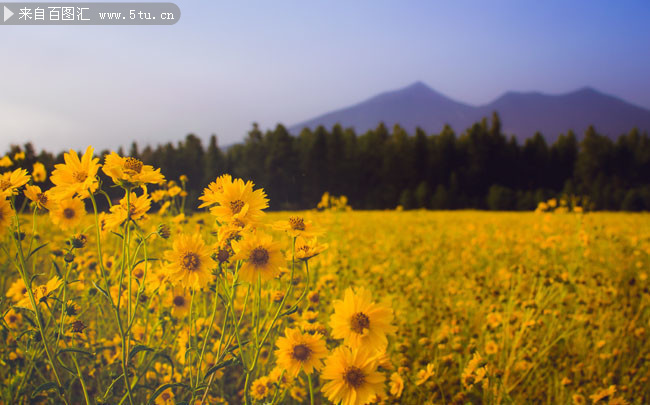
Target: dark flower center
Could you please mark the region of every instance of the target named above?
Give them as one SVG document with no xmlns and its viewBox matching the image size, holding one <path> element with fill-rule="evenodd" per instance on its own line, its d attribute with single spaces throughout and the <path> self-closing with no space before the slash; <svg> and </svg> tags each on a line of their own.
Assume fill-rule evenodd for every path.
<svg viewBox="0 0 650 405">
<path fill-rule="evenodd" d="M 230 252 L 226 249 L 222 249 L 220 248 L 217 253 L 217 260 L 221 263 L 228 261 L 230 257 Z"/>
<path fill-rule="evenodd" d="M 307 360 L 310 356 L 311 354 L 311 350 L 307 345 L 303 344 L 299 344 L 299 345 L 294 346 L 292 352 L 292 357 L 296 360 L 303 362 Z"/>
<path fill-rule="evenodd" d="M 73 174 L 73 178 L 78 182 L 82 182 L 86 180 L 88 176 L 88 173 L 81 171 L 77 171 Z"/>
<path fill-rule="evenodd" d="M 256 266 L 263 266 L 267 264 L 269 259 L 269 253 L 265 248 L 261 247 L 256 247 L 258 248 L 253 249 L 250 255 L 249 259 L 252 264 Z"/>
<path fill-rule="evenodd" d="M 289 219 L 289 223 L 292 229 L 295 230 L 304 231 L 305 229 L 305 224 L 303 218 L 299 217 L 290 217 Z"/>
<path fill-rule="evenodd" d="M 362 334 L 364 329 L 369 329 L 369 325 L 370 323 L 369 319 L 367 315 L 361 312 L 360 312 L 353 315 L 351 319 L 351 324 L 350 326 L 353 331 L 359 334 Z"/>
<path fill-rule="evenodd" d="M 4 190 L 3 191 L 7 189 L 11 186 L 11 182 L 7 180 L 3 179 L 1 179 L 0 182 L 0 190 Z"/>
<path fill-rule="evenodd" d="M 344 373 L 343 378 L 347 384 L 356 389 L 363 385 L 366 379 L 366 378 L 363 372 L 360 368 L 353 366 L 349 366 L 351 367 L 346 368 Z"/>
<path fill-rule="evenodd" d="M 265 385 L 261 384 L 260 384 L 256 386 L 256 391 L 259 396 L 265 396 L 267 391 L 267 387 Z"/>
<path fill-rule="evenodd" d="M 182 296 L 175 296 L 173 300 L 173 304 L 177 307 L 181 307 L 185 305 L 185 298 Z"/>
<path fill-rule="evenodd" d="M 133 274 L 136 278 L 140 279 L 144 276 L 144 272 L 143 269 L 139 268 L 135 268 L 137 269 L 134 269 Z"/>
<path fill-rule="evenodd" d="M 194 271 L 198 269 L 200 264 L 200 260 L 197 254 L 195 253 L 190 252 L 185 254 L 182 259 L 182 265 L 184 269 L 190 271 Z"/>
<path fill-rule="evenodd" d="M 71 324 L 72 328 L 72 332 L 77 333 L 82 333 L 85 328 L 87 328 L 87 326 L 81 321 L 77 320 Z"/>
<path fill-rule="evenodd" d="M 48 198 L 46 194 L 44 193 L 39 193 L 37 196 L 37 201 L 41 206 L 45 206 L 48 202 Z"/>
<path fill-rule="evenodd" d="M 237 214 L 241 211 L 245 204 L 242 200 L 236 200 L 230 202 L 230 207 L 233 214 Z"/>
<path fill-rule="evenodd" d="M 63 211 L 63 216 L 67 219 L 71 219 L 75 217 L 75 213 L 74 209 L 70 208 L 65 208 Z"/>
<path fill-rule="evenodd" d="M 132 157 L 127 157 L 125 160 L 124 167 L 126 170 L 131 171 L 136 173 L 140 173 L 142 169 L 143 165 L 143 163 L 139 160 Z"/>
</svg>

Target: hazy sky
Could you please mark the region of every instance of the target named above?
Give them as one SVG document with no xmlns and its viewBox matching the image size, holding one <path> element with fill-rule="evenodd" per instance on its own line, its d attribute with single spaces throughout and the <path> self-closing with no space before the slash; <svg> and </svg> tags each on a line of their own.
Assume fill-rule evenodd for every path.
<svg viewBox="0 0 650 405">
<path fill-rule="evenodd" d="M 419 80 L 456 100 L 474 104 L 488 103 L 507 90 L 564 93 L 587 85 L 650 109 L 650 5 L 647 0 L 629 1 L 594 0 L 578 1 L 477 0 L 431 1 L 389 0 L 213 1 L 176 1 L 182 12 L 181 20 L 174 26 L 72 26 L 66 27 L 0 26 L 0 152 L 11 143 L 33 141 L 38 149 L 80 149 L 91 143 L 97 148 L 115 148 L 136 139 L 140 145 L 178 141 L 191 132 L 206 140 L 214 132 L 222 145 L 240 141 L 256 120 L 265 129 L 281 122 L 287 126 Z"/>
</svg>

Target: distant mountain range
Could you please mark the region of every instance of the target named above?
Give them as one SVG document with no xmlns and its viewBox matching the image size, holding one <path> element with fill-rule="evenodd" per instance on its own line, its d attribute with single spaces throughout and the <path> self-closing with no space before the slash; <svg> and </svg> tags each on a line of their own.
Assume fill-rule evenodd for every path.
<svg viewBox="0 0 650 405">
<path fill-rule="evenodd" d="M 549 142 L 554 142 L 560 134 L 572 129 L 580 139 L 589 125 L 594 125 L 598 133 L 605 134 L 613 139 L 635 127 L 643 131 L 650 131 L 650 110 L 633 105 L 619 98 L 602 93 L 590 87 L 559 95 L 550 95 L 537 92 L 508 92 L 486 105 L 472 106 L 451 99 L 437 92 L 420 81 L 404 88 L 380 94 L 355 105 L 337 110 L 302 122 L 289 128 L 291 133 L 297 134 L 305 127 L 314 128 L 320 125 L 330 128 L 338 122 L 345 128 L 353 127 L 359 135 L 383 122 L 390 128 L 397 123 L 412 134 L 417 126 L 430 133 L 439 133 L 447 123 L 459 134 L 484 117 L 490 118 L 493 111 L 497 111 L 501 119 L 503 133 L 516 136 L 520 141 L 532 136 L 537 132 L 541 132 Z"/>
</svg>

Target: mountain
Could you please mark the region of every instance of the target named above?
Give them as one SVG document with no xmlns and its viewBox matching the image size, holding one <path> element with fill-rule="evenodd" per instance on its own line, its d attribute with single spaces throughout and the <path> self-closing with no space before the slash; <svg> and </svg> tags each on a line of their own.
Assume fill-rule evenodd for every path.
<svg viewBox="0 0 650 405">
<path fill-rule="evenodd" d="M 429 133 L 438 133 L 447 123 L 459 134 L 484 117 L 490 117 L 493 111 L 497 111 L 501 119 L 503 132 L 508 135 L 516 135 L 520 141 L 540 132 L 552 143 L 559 135 L 571 129 L 580 137 L 589 125 L 594 125 L 598 132 L 609 136 L 613 139 L 635 127 L 650 132 L 650 111 L 636 106 L 588 87 L 560 95 L 550 95 L 537 92 L 507 92 L 489 104 L 478 106 L 472 106 L 456 101 L 437 92 L 420 81 L 401 89 L 383 93 L 355 105 L 337 110 L 300 123 L 289 128 L 290 132 L 297 134 L 305 127 L 314 128 L 319 125 L 330 128 L 338 122 L 344 127 L 353 127 L 358 134 L 374 128 L 382 120 L 389 128 L 397 123 L 411 133 L 419 126 Z"/>
</svg>

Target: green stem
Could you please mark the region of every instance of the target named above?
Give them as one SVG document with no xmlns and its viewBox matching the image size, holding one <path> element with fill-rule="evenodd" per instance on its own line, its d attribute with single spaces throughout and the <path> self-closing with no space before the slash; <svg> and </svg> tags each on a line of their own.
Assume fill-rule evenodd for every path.
<svg viewBox="0 0 650 405">
<path fill-rule="evenodd" d="M 104 266 L 102 249 L 101 240 L 101 229 L 99 223 L 97 206 L 96 202 L 92 193 L 89 188 L 88 192 L 90 196 L 92 203 L 94 212 L 96 229 L 96 233 L 98 256 L 98 260 L 100 268 L 101 273 L 105 283 L 105 289 L 108 294 L 108 297 L 111 307 L 115 307 L 110 293 L 110 286 L 109 284 L 106 270 Z"/>
<path fill-rule="evenodd" d="M 35 300 L 31 286 L 31 282 L 28 278 L 26 273 L 27 269 L 21 242 L 19 238 L 13 237 L 13 239 L 17 249 L 19 258 L 19 272 L 26 287 L 30 302 L 35 313 L 38 327 L 48 360 L 49 360 L 59 389 L 59 393 L 65 404 L 68 404 L 67 399 L 63 395 L 61 390 L 62 388 L 61 380 L 59 376 L 48 345 L 42 322 L 42 317 L 38 306 Z M 14 199 L 12 196 L 11 203 L 14 213 L 14 219 L 16 223 L 16 231 L 17 235 L 20 235 L 20 226 L 18 214 L 15 209 Z"/>
<path fill-rule="evenodd" d="M 309 388 L 310 400 L 310 404 L 313 405 L 314 405 L 314 398 L 312 382 L 311 375 L 309 374 L 307 374 L 308 384 Z"/>
<path fill-rule="evenodd" d="M 266 331 L 259 345 L 256 342 L 255 352 L 252 364 L 248 368 L 244 363 L 244 367 L 246 371 L 245 392 L 246 403 L 248 404 L 250 400 L 248 396 L 248 392 L 250 380 L 249 377 L 255 368 L 262 348 L 280 315 L 281 311 L 283 310 L 285 301 L 292 291 L 295 268 L 295 249 L 296 237 L 294 237 L 292 244 L 292 263 L 290 281 L 286 291 L 268 329 Z"/>
<path fill-rule="evenodd" d="M 90 401 L 88 395 L 86 386 L 80 369 L 75 355 L 72 356 L 72 357 L 82 388 L 83 393 L 86 404 L 86 405 L 90 405 Z"/>
<path fill-rule="evenodd" d="M 71 268 L 72 266 L 68 263 L 66 263 L 66 270 L 63 282 L 63 287 L 61 307 L 61 313 L 59 329 L 59 336 L 57 336 L 56 343 L 55 345 L 58 349 L 60 339 L 64 332 L 64 324 L 66 312 L 67 288 L 67 282 Z M 72 251 L 72 247 L 69 251 Z"/>
<path fill-rule="evenodd" d="M 278 384 L 271 402 L 271 405 L 273 405 L 275 404 L 278 397 L 279 392 L 280 394 L 281 383 L 286 370 L 283 369 L 280 376 L 278 380 Z"/>
<path fill-rule="evenodd" d="M 128 378 L 127 368 L 128 366 L 128 351 L 127 340 L 121 320 L 120 312 L 121 290 L 123 280 L 125 265 L 125 253 L 128 253 L 126 244 L 128 227 L 130 216 L 130 209 L 124 226 L 125 234 L 123 235 L 122 258 L 122 270 L 119 282 L 117 304 L 114 304 L 110 293 L 110 289 L 106 273 L 103 262 L 103 257 L 101 247 L 101 235 L 96 202 L 90 189 L 88 190 L 93 206 L 96 224 L 98 251 L 100 267 L 105 283 L 107 295 L 115 314 L 116 321 L 120 335 L 122 344 L 122 369 L 128 398 L 131 405 L 134 403 Z M 127 191 L 127 196 L 131 194 Z"/>
<path fill-rule="evenodd" d="M 192 286 L 192 292 L 191 296 L 189 313 L 188 322 L 188 340 L 190 348 L 189 353 L 193 353 L 191 351 L 194 347 L 192 336 L 193 324 L 192 320 L 193 318 L 193 310 L 194 304 L 195 290 Z M 190 376 L 190 383 L 193 384 L 192 379 L 192 375 L 191 356 L 188 362 L 186 358 L 186 362 L 189 366 Z M 197 372 L 197 386 L 198 384 L 198 370 Z"/>
<path fill-rule="evenodd" d="M 210 334 L 212 329 L 212 325 L 216 316 L 217 305 L 219 300 L 215 294 L 213 308 L 209 325 L 208 324 L 208 329 L 205 336 L 201 352 L 199 358 L 199 369 L 198 373 L 200 378 L 201 373 L 200 372 L 205 351 Z M 197 383 L 198 386 L 198 380 Z"/>
</svg>

